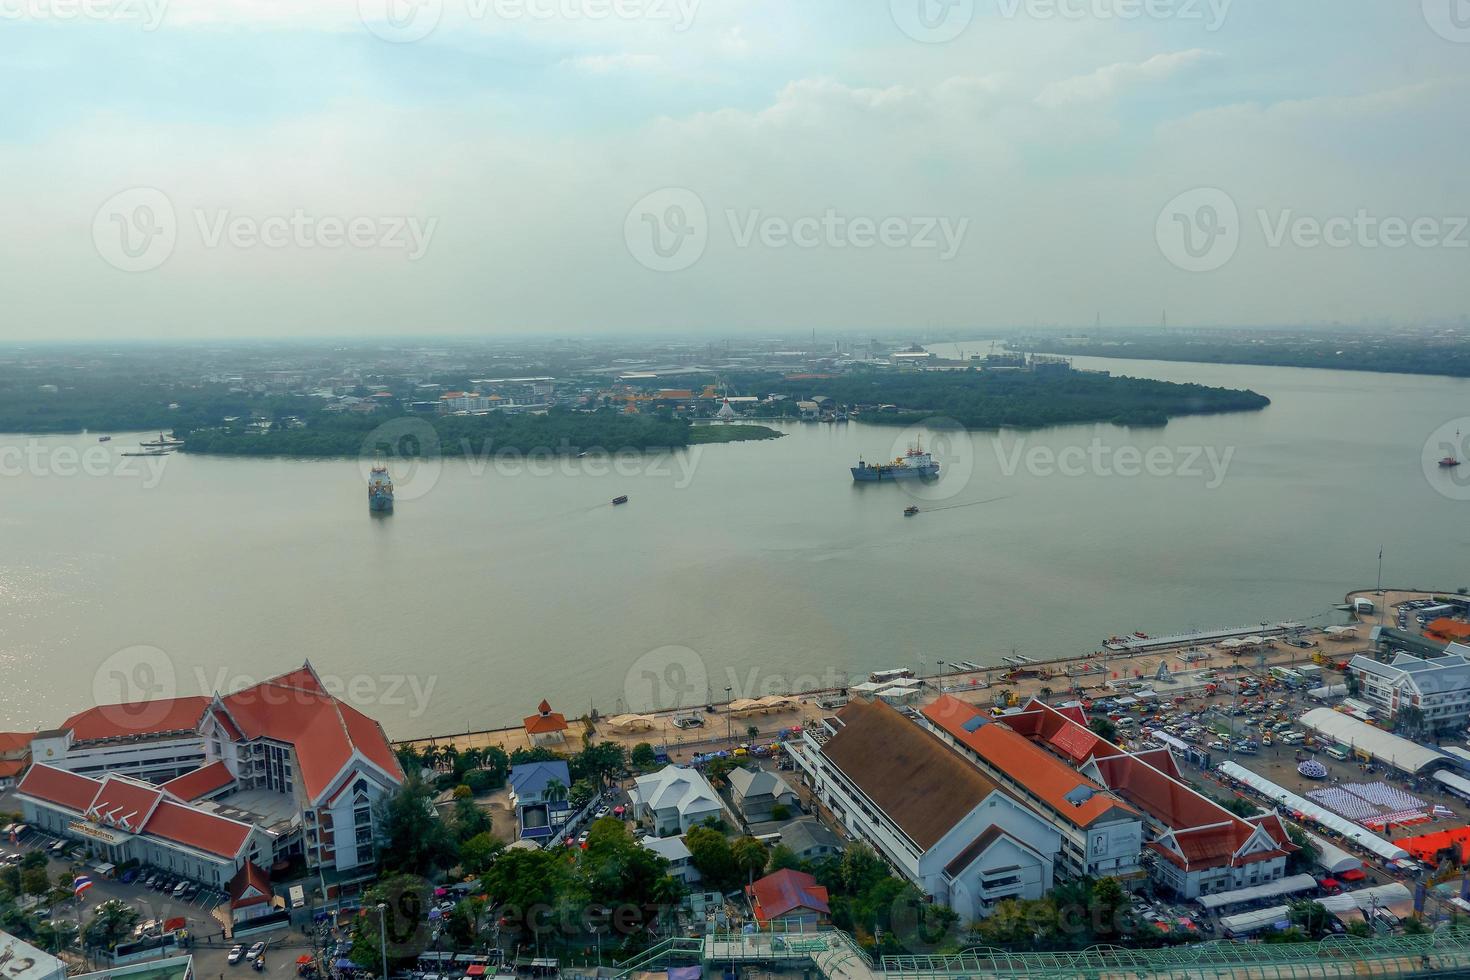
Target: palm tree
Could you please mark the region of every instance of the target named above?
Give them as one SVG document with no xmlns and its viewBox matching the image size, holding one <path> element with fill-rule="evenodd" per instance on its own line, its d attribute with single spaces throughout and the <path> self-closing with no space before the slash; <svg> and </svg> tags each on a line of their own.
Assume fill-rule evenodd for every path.
<svg viewBox="0 0 1470 980">
<path fill-rule="evenodd" d="M 557 802 L 566 800 L 568 792 L 568 788 L 558 778 L 553 778 L 547 781 L 544 792 L 545 798 L 548 802 Z"/>
<path fill-rule="evenodd" d="M 1048 686 L 1044 686 L 1039 689 L 1038 696 L 1043 701 L 1049 702 L 1053 694 L 1053 689 Z"/>
<path fill-rule="evenodd" d="M 76 923 L 66 919 L 54 919 L 38 923 L 35 928 L 36 939 L 42 948 L 58 953 L 75 945 L 77 940 L 79 931 Z"/>
</svg>

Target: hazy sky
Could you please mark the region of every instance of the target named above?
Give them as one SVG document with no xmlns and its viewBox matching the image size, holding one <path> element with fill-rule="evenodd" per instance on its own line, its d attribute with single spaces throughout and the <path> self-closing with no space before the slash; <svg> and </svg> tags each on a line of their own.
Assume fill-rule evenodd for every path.
<svg viewBox="0 0 1470 980">
<path fill-rule="evenodd" d="M 1462 0 L 541 0 L 0 0 L 0 183 L 4 196 L 2 339 L 705 329 L 758 331 L 904 328 L 1115 323 L 1223 324 L 1422 321 L 1464 315 L 1470 274 L 1470 2 Z"/>
</svg>

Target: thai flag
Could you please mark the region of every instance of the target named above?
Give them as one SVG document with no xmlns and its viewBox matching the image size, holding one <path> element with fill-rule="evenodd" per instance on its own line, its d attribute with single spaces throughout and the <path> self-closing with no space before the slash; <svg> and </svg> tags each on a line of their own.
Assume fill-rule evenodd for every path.
<svg viewBox="0 0 1470 980">
<path fill-rule="evenodd" d="M 73 885 L 74 896 L 80 897 L 82 894 L 93 886 L 93 882 L 88 875 L 79 875 L 74 878 Z"/>
</svg>

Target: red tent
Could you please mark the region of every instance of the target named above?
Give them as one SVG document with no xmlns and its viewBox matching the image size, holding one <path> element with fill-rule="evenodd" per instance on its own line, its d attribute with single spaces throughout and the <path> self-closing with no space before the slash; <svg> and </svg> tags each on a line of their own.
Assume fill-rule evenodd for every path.
<svg viewBox="0 0 1470 980">
<path fill-rule="evenodd" d="M 1343 881 L 1352 882 L 1360 881 L 1366 879 L 1366 874 L 1360 869 L 1352 869 L 1338 873 L 1338 878 Z"/>
</svg>

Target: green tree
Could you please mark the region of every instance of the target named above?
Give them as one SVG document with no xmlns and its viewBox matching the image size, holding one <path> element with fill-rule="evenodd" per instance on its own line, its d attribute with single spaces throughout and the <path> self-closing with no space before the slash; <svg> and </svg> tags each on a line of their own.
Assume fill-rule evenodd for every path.
<svg viewBox="0 0 1470 980">
<path fill-rule="evenodd" d="M 383 801 L 380 807 L 378 821 L 381 838 L 380 857 L 383 868 L 390 872 L 423 876 L 454 864 L 456 859 L 456 843 L 450 827 L 438 815 L 432 803 L 430 787 L 414 775 L 410 775 L 397 793 Z"/>
<path fill-rule="evenodd" d="M 682 886 L 669 876 L 667 861 L 635 840 L 622 822 L 611 817 L 595 820 L 589 831 L 586 849 L 578 857 L 576 872 L 582 891 L 599 920 L 605 920 L 625 935 L 636 934 L 674 905 L 682 895 Z M 636 924 L 628 918 L 630 914 L 637 915 Z M 619 910 L 616 916 L 609 914 L 615 909 Z"/>
<path fill-rule="evenodd" d="M 1345 928 L 1348 935 L 1360 938 L 1370 938 L 1373 934 L 1372 930 L 1366 921 L 1360 919 L 1356 919 L 1347 923 Z"/>
<path fill-rule="evenodd" d="M 431 904 L 431 887 L 425 879 L 415 875 L 392 874 L 382 878 L 364 894 L 362 902 L 364 913 L 353 920 L 351 950 L 348 956 L 356 966 L 374 974 L 382 974 L 381 957 L 386 950 L 389 971 L 413 962 L 428 947 L 431 937 L 428 915 Z M 380 917 L 378 905 L 383 905 Z"/>
<path fill-rule="evenodd" d="M 769 853 L 764 844 L 752 837 L 746 836 L 738 839 L 730 845 L 731 854 L 736 870 L 747 884 L 752 882 L 757 874 L 764 871 L 769 859 Z"/>
<path fill-rule="evenodd" d="M 746 727 L 745 731 L 748 740 L 753 742 L 759 737 L 759 728 L 756 724 L 751 724 Z"/>
<path fill-rule="evenodd" d="M 1088 723 L 1089 729 L 1099 737 L 1109 742 L 1116 742 L 1118 735 L 1117 729 L 1111 720 L 1104 716 L 1100 715 L 1091 718 Z"/>
<path fill-rule="evenodd" d="M 1405 935 L 1420 935 L 1428 933 L 1431 929 L 1418 917 L 1411 916 L 1403 919 L 1400 924 Z"/>
<path fill-rule="evenodd" d="M 475 876 L 483 875 L 490 867 L 504 848 L 504 844 L 488 832 L 482 832 L 467 839 L 460 845 L 460 865 L 465 874 Z"/>
<path fill-rule="evenodd" d="M 57 953 L 75 946 L 79 935 L 77 924 L 69 919 L 50 919 L 37 924 L 34 931 L 34 938 L 40 947 L 53 953 Z"/>
<path fill-rule="evenodd" d="M 1309 937 L 1298 927 L 1293 926 L 1283 930 L 1269 930 L 1264 933 L 1261 942 L 1268 944 L 1289 944 L 1307 942 Z"/>
<path fill-rule="evenodd" d="M 1094 935 L 1101 941 L 1113 940 L 1127 931 L 1127 912 L 1129 901 L 1127 894 L 1115 878 L 1105 877 L 1091 883 L 1088 906 Z"/>
<path fill-rule="evenodd" d="M 736 865 L 730 843 L 723 832 L 707 827 L 697 826 L 691 828 L 685 836 L 685 843 L 691 853 L 691 862 L 711 889 L 728 892 L 741 882 L 741 875 Z"/>
<path fill-rule="evenodd" d="M 455 800 L 452 810 L 452 823 L 455 836 L 460 843 L 482 834 L 488 834 L 492 828 L 492 816 L 486 808 L 480 806 L 472 797 L 466 796 Z"/>
<path fill-rule="evenodd" d="M 790 819 L 792 815 L 791 808 L 786 804 L 776 804 L 772 806 L 771 815 L 772 821 L 784 821 Z"/>
<path fill-rule="evenodd" d="M 772 872 L 785 869 L 804 870 L 803 863 L 796 853 L 789 847 L 783 844 L 778 844 L 771 850 L 767 871 Z"/>
<path fill-rule="evenodd" d="M 580 809 L 593 799 L 598 790 L 596 784 L 590 779 L 585 778 L 574 781 L 569 793 L 569 801 L 573 809 Z"/>
<path fill-rule="evenodd" d="M 860 894 L 871 889 L 877 882 L 889 876 L 887 867 L 870 846 L 864 843 L 854 843 L 845 850 L 841 864 L 841 877 L 844 890 L 852 895 Z"/>
<path fill-rule="evenodd" d="M 481 881 L 485 890 L 496 903 L 502 906 L 501 913 L 506 920 L 506 928 L 512 932 L 524 932 L 532 923 L 537 912 L 557 908 L 561 900 L 571 894 L 570 868 L 565 850 L 557 848 L 549 851 L 537 850 L 507 849 L 491 866 Z"/>
<path fill-rule="evenodd" d="M 634 768 L 645 771 L 653 768 L 656 764 L 655 752 L 652 745 L 646 742 L 641 742 L 633 747 L 630 758 L 630 762 Z"/>
<path fill-rule="evenodd" d="M 1321 849 L 1305 830 L 1297 826 L 1287 825 L 1287 831 L 1290 841 L 1299 848 L 1287 856 L 1287 872 L 1294 874 L 1308 871 L 1316 867 L 1321 855 Z"/>
<path fill-rule="evenodd" d="M 23 867 L 20 874 L 21 893 L 39 896 L 45 895 L 51 888 L 51 882 L 45 867 Z"/>
<path fill-rule="evenodd" d="M 1323 936 L 1330 930 L 1333 917 L 1319 902 L 1308 900 L 1290 902 L 1288 909 L 1288 920 L 1295 926 L 1300 928 L 1307 936 L 1314 939 Z"/>
<path fill-rule="evenodd" d="M 126 903 L 118 900 L 109 900 L 98 905 L 85 930 L 86 941 L 90 946 L 112 949 L 120 942 L 131 937 L 131 933 L 139 918 L 138 911 Z"/>
</svg>

